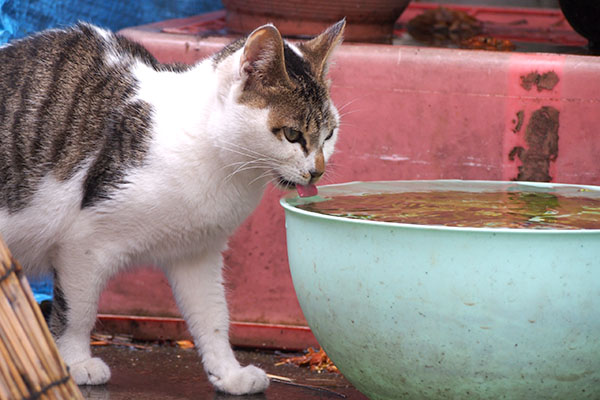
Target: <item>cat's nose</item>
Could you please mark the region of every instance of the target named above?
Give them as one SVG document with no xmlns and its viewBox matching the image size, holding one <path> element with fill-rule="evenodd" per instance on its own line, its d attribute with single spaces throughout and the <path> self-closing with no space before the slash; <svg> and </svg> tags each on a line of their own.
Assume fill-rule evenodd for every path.
<svg viewBox="0 0 600 400">
<path fill-rule="evenodd" d="M 311 180 L 310 178 L 310 183 L 314 183 L 318 181 L 321 177 L 323 175 L 324 171 L 320 170 L 311 170 L 310 172 Z"/>
<path fill-rule="evenodd" d="M 314 168 L 309 171 L 310 175 L 310 183 L 316 183 L 320 179 L 323 174 L 325 170 L 325 161 L 323 152 L 322 148 L 316 151 L 315 158 Z"/>
</svg>

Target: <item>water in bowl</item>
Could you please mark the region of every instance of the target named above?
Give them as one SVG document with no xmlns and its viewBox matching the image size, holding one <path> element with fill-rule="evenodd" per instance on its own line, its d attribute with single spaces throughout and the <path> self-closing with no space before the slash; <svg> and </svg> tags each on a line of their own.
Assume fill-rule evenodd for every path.
<svg viewBox="0 0 600 400">
<path fill-rule="evenodd" d="M 563 187 L 542 190 L 524 185 L 512 185 L 501 189 L 481 191 L 447 190 L 426 190 L 397 192 L 348 194 L 335 195 L 318 198 L 312 202 L 296 205 L 301 209 L 333 216 L 389 222 L 426 225 L 436 225 L 456 227 L 572 230 L 577 229 L 600 229 L 600 198 L 589 196 L 587 189 L 578 188 L 576 193 Z"/>
</svg>

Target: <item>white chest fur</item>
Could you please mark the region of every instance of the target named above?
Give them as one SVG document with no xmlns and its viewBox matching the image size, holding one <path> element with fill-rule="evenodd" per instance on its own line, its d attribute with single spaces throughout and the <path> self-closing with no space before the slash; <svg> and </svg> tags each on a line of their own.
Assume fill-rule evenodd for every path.
<svg viewBox="0 0 600 400">
<path fill-rule="evenodd" d="M 131 182 L 106 205 L 106 210 L 90 217 L 101 227 L 111 225 L 107 232 L 114 232 L 114 224 L 119 225 L 124 235 L 122 243 L 131 246 L 125 252 L 144 258 L 157 259 L 176 257 L 178 253 L 197 252 L 206 246 L 223 245 L 227 238 L 258 204 L 270 176 L 262 168 L 245 166 L 246 158 L 255 159 L 255 150 L 245 149 L 237 137 L 231 137 L 232 132 L 240 132 L 239 125 L 248 123 L 241 114 L 235 112 L 235 105 L 227 104 L 228 99 L 219 97 L 217 90 L 220 86 L 211 64 L 207 61 L 184 73 L 157 72 L 141 63 L 133 70 L 140 83 L 137 99 L 145 101 L 153 107 L 152 142 L 143 167 L 133 170 L 126 180 Z M 251 109 L 255 119 L 264 119 L 264 111 Z M 227 128 L 236 125 L 234 129 Z"/>
</svg>

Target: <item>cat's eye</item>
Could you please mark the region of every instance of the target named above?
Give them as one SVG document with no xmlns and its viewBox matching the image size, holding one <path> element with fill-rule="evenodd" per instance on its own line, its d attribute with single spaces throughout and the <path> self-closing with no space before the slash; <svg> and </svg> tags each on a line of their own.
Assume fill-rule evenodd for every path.
<svg viewBox="0 0 600 400">
<path fill-rule="evenodd" d="M 295 143 L 301 140 L 302 136 L 301 132 L 295 129 L 288 127 L 284 127 L 283 130 L 284 135 L 287 140 L 291 143 Z"/>
<path fill-rule="evenodd" d="M 325 139 L 325 141 L 326 141 L 332 138 L 332 137 L 334 133 L 334 129 L 332 129 Z"/>
</svg>

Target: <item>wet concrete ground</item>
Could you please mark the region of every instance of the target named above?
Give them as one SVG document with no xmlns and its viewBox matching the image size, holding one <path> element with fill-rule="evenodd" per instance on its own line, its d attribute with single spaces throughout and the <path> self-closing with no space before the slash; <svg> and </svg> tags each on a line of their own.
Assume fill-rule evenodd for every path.
<svg viewBox="0 0 600 400">
<path fill-rule="evenodd" d="M 292 378 L 296 386 L 274 381 L 264 394 L 238 397 L 216 392 L 208 381 L 195 350 L 168 346 L 145 346 L 137 349 L 132 347 L 110 345 L 93 347 L 94 355 L 103 358 L 111 368 L 112 378 L 107 385 L 81 387 L 85 398 L 91 400 L 170 400 L 189 399 L 202 400 L 206 399 L 217 400 L 266 400 L 283 399 L 287 400 L 306 399 L 338 399 L 367 400 L 367 397 L 358 392 L 341 374 L 326 372 L 318 373 L 312 372 L 307 368 L 290 365 L 275 365 L 281 358 L 281 353 L 263 351 L 237 350 L 236 354 L 241 364 L 245 365 L 251 363 L 260 367 L 270 374 Z"/>
</svg>

